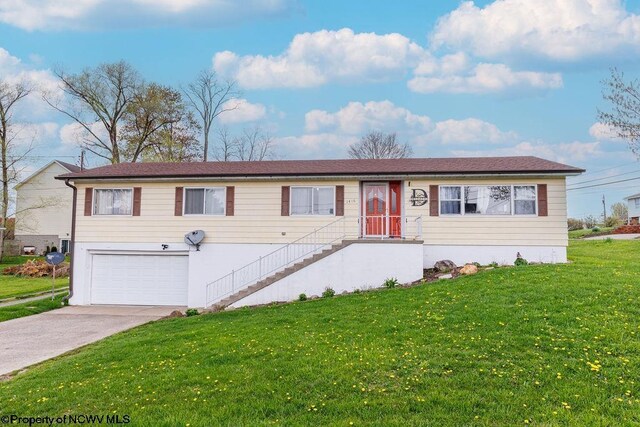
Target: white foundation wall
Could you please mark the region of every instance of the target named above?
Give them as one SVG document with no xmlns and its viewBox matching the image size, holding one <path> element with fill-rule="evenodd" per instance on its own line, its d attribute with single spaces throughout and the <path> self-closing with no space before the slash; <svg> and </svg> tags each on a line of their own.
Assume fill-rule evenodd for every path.
<svg viewBox="0 0 640 427">
<path fill-rule="evenodd" d="M 160 243 L 75 243 L 74 264 L 73 295 L 69 303 L 73 305 L 89 305 L 91 301 L 91 281 L 92 255 L 97 254 L 111 253 L 122 254 L 140 254 L 161 255 L 182 254 L 189 253 L 188 307 L 201 308 L 206 305 L 206 285 L 227 274 L 281 247 L 281 244 L 203 244 L 199 252 L 183 243 L 168 243 L 168 248 L 164 251 Z"/>
<path fill-rule="evenodd" d="M 440 260 L 451 260 L 459 266 L 463 265 L 467 263 L 477 262 L 483 265 L 487 265 L 495 262 L 501 265 L 512 265 L 516 259 L 518 251 L 528 262 L 547 263 L 567 263 L 566 246 L 542 246 L 520 245 L 499 246 L 473 245 L 424 245 L 424 268 L 432 268 L 435 263 Z"/>
<path fill-rule="evenodd" d="M 423 246 L 421 242 L 413 243 L 354 243 L 339 251 L 293 274 L 232 304 L 232 308 L 263 304 L 279 301 L 292 301 L 297 299 L 302 292 L 309 296 L 320 296 L 327 287 L 331 288 L 338 294 L 346 291 L 351 292 L 357 289 L 367 289 L 381 287 L 387 278 L 396 278 L 401 283 L 408 283 L 421 279 L 423 275 Z"/>
</svg>

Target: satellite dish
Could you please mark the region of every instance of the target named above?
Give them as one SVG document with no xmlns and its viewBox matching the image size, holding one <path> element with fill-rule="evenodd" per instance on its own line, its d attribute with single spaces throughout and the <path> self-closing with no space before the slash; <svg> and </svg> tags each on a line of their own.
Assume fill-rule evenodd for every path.
<svg viewBox="0 0 640 427">
<path fill-rule="evenodd" d="M 52 252 L 45 255 L 45 260 L 48 264 L 53 265 L 55 266 L 60 264 L 65 261 L 65 255 L 59 252 Z"/>
<path fill-rule="evenodd" d="M 196 250 L 199 251 L 200 244 L 204 240 L 205 236 L 205 232 L 202 230 L 196 230 L 185 234 L 184 239 L 185 243 L 188 245 L 196 247 Z"/>
</svg>

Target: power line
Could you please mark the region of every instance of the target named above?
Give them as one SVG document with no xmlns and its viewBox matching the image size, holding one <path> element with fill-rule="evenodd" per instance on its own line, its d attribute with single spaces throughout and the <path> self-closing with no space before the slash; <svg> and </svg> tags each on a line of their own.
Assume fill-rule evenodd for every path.
<svg viewBox="0 0 640 427">
<path fill-rule="evenodd" d="M 579 187 L 567 189 L 567 191 L 577 190 L 580 189 L 597 187 L 609 185 L 617 183 L 626 182 L 640 179 L 640 177 L 636 177 L 634 178 L 630 178 L 622 180 L 613 181 L 605 183 L 594 184 L 586 186 Z"/>
<path fill-rule="evenodd" d="M 605 177 L 601 178 L 594 179 L 568 184 L 569 186 L 573 186 L 596 181 L 599 181 L 612 178 L 631 174 L 640 172 L 640 170 L 635 170 L 637 171 L 634 171 L 618 174 Z"/>
<path fill-rule="evenodd" d="M 636 161 L 635 161 L 634 162 L 622 164 L 621 165 L 613 166 L 593 171 L 588 171 L 583 175 L 592 175 L 596 174 L 610 170 L 628 166 L 631 165 L 636 165 L 640 162 Z"/>
</svg>

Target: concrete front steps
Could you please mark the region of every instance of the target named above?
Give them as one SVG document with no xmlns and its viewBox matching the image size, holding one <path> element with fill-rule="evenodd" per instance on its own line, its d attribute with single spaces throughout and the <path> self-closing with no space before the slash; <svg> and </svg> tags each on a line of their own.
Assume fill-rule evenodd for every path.
<svg viewBox="0 0 640 427">
<path fill-rule="evenodd" d="M 351 240 L 345 240 L 309 257 L 255 283 L 223 299 L 212 306 L 213 311 L 221 310 L 238 301 L 252 294 L 301 270 L 306 267 L 323 259 L 341 250 L 355 242 Z"/>
</svg>

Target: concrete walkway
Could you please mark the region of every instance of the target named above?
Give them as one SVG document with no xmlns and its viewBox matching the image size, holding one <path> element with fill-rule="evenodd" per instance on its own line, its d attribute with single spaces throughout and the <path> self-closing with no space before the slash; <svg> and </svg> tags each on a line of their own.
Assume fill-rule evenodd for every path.
<svg viewBox="0 0 640 427">
<path fill-rule="evenodd" d="M 184 311 L 187 307 L 147 306 L 69 306 L 63 308 L 31 316 L 0 322 L 0 376 L 8 374 L 12 372 L 49 359 L 111 335 L 166 316 L 174 310 Z"/>
<path fill-rule="evenodd" d="M 587 237 L 583 239 L 586 240 L 605 240 L 611 238 L 609 239 L 618 240 L 632 240 L 640 238 L 640 234 L 609 234 L 611 235 L 606 235 L 591 237 Z"/>
</svg>

